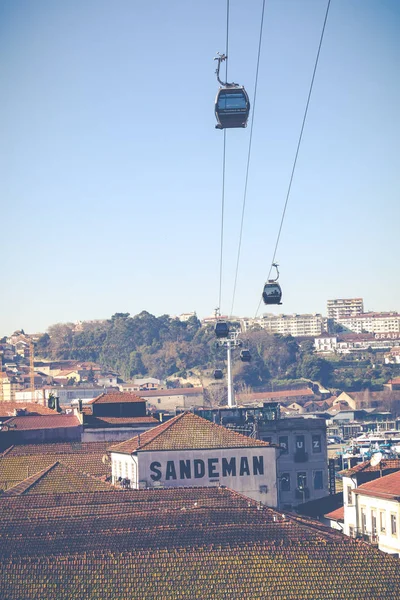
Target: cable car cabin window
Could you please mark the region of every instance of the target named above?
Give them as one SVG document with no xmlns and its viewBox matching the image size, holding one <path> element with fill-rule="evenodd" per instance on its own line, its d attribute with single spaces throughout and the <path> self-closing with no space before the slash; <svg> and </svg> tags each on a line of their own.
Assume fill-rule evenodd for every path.
<svg viewBox="0 0 400 600">
<path fill-rule="evenodd" d="M 262 293 L 264 304 L 280 304 L 282 296 L 282 291 L 279 284 L 275 283 L 266 283 L 264 287 L 263 294 Z"/>
<path fill-rule="evenodd" d="M 247 103 L 245 95 L 242 92 L 232 93 L 221 92 L 219 95 L 217 105 L 218 110 L 247 110 Z"/>
</svg>

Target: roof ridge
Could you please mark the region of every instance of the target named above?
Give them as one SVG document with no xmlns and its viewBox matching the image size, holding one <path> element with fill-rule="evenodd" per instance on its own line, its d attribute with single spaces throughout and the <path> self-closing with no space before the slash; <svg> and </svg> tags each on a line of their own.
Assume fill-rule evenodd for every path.
<svg viewBox="0 0 400 600">
<path fill-rule="evenodd" d="M 0 454 L 0 458 L 1 458 L 7 455 L 15 446 L 16 445 L 12 445 L 7 448 Z"/>
<path fill-rule="evenodd" d="M 165 424 L 165 428 L 161 431 L 158 432 L 149 440 L 145 442 L 142 447 L 139 443 L 137 450 L 139 450 L 146 447 L 148 444 L 152 442 L 165 432 L 173 427 L 175 423 L 177 423 L 184 415 L 189 413 L 191 411 L 186 411 L 182 413 L 181 413 L 168 421 Z M 140 433 L 137 437 L 139 442 L 140 438 Z M 161 422 L 160 425 L 164 425 Z"/>
<path fill-rule="evenodd" d="M 21 482 L 10 488 L 4 492 L 4 495 L 14 496 L 15 495 L 22 495 L 30 489 L 56 466 L 61 463 L 57 460 L 52 464 L 38 472 L 30 476 Z M 18 491 L 17 488 L 21 488 Z"/>
</svg>

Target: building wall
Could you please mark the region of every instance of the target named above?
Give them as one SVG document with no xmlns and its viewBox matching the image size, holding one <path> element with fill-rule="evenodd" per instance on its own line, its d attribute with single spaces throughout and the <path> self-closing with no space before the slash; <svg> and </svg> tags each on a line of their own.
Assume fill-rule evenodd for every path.
<svg viewBox="0 0 400 600">
<path fill-rule="evenodd" d="M 285 418 L 274 421 L 267 421 L 259 425 L 258 438 L 278 445 L 282 448 L 287 443 L 287 452 L 280 450 L 277 462 L 277 476 L 279 484 L 278 500 L 280 509 L 293 507 L 306 501 L 320 498 L 329 494 L 329 486 L 326 431 L 326 422 L 322 419 Z M 299 482 L 305 479 L 305 485 L 299 486 Z"/>
<path fill-rule="evenodd" d="M 357 483 L 352 478 L 348 477 L 343 477 L 343 492 L 344 518 L 343 533 L 349 536 L 351 533 L 356 531 L 357 525 L 357 518 L 355 500 L 355 495 L 351 492 L 357 488 Z"/>
<path fill-rule="evenodd" d="M 175 487 L 226 486 L 268 506 L 277 507 L 276 470 L 276 449 L 272 447 L 261 447 L 259 448 L 246 448 L 203 450 L 138 452 L 136 465 L 138 469 L 135 487 Z M 131 472 L 133 460 L 132 456 L 112 452 L 112 464 L 113 482 L 122 477 L 121 473 Z M 223 472 L 223 467 L 229 461 L 236 462 L 236 474 Z M 182 466 L 180 461 L 190 461 L 190 473 L 181 473 Z M 204 474 L 202 470 L 204 465 Z"/>
<path fill-rule="evenodd" d="M 199 407 L 204 406 L 204 397 L 202 392 L 198 394 L 181 394 L 167 395 L 161 394 L 152 396 L 140 395 L 146 399 L 148 406 L 153 406 L 158 410 L 173 411 L 177 408 L 186 409 L 184 408 Z"/>
<path fill-rule="evenodd" d="M 116 428 L 105 428 L 101 429 L 95 428 L 87 428 L 85 427 L 82 434 L 82 442 L 109 441 L 121 442 L 130 439 L 136 435 L 140 435 L 149 429 L 149 427 L 137 428 L 120 427 Z"/>
<path fill-rule="evenodd" d="M 391 500 L 373 497 L 361 494 L 356 494 L 357 497 L 356 502 L 358 518 L 359 533 L 374 543 L 378 543 L 378 548 L 384 552 L 394 554 L 400 554 L 400 502 Z M 392 533 L 391 528 L 392 524 L 391 520 L 392 514 L 396 520 L 396 534 Z M 376 521 L 376 526 L 374 529 L 373 520 L 373 515 L 375 515 Z M 365 516 L 365 522 L 362 517 L 363 512 Z"/>
<path fill-rule="evenodd" d="M 81 442 L 82 426 L 78 426 L 76 427 L 61 427 L 52 429 L 24 430 L 19 431 L 13 430 L 9 432 L 10 444 L 22 444 L 56 442 L 72 442 L 74 441 Z"/>
<path fill-rule="evenodd" d="M 333 299 L 327 301 L 327 306 L 328 318 L 336 321 L 354 314 L 358 314 L 363 313 L 364 309 L 363 304 L 363 298 L 352 298 L 350 299 Z"/>
<path fill-rule="evenodd" d="M 264 315 L 261 321 L 261 327 L 270 333 L 277 333 L 282 335 L 303 336 L 319 336 L 324 330 L 325 320 L 320 314 L 303 314 L 301 315 L 296 314 L 292 315 Z"/>
<path fill-rule="evenodd" d="M 32 401 L 30 402 L 40 401 L 43 405 L 43 397 L 46 399 L 52 394 L 59 398 L 60 405 L 66 405 L 70 406 L 72 400 L 79 399 L 92 399 L 97 397 L 107 391 L 101 388 L 83 388 L 71 386 L 64 387 L 56 387 L 39 389 L 35 390 L 34 394 L 29 390 L 19 391 L 15 393 L 15 402 Z"/>
</svg>

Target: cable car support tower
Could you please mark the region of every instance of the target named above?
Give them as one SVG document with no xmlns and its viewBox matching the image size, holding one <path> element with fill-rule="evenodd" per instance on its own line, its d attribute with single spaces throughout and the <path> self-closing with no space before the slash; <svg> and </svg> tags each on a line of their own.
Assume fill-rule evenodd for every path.
<svg viewBox="0 0 400 600">
<path fill-rule="evenodd" d="M 229 337 L 223 338 L 217 341 L 218 346 L 226 348 L 227 354 L 227 380 L 228 402 L 228 407 L 231 408 L 237 405 L 234 398 L 234 392 L 232 380 L 232 368 L 231 364 L 232 360 L 232 350 L 243 345 L 242 341 L 238 339 L 239 332 L 238 330 L 229 332 Z"/>
</svg>

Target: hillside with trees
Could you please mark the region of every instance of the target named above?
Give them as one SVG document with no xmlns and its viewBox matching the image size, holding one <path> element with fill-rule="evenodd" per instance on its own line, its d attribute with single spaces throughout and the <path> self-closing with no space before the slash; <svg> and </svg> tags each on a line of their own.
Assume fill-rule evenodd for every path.
<svg viewBox="0 0 400 600">
<path fill-rule="evenodd" d="M 124 380 L 146 376 L 164 379 L 199 377 L 211 377 L 214 368 L 225 368 L 225 351 L 217 346 L 213 326 L 202 326 L 195 315 L 185 321 L 165 315 L 158 317 L 144 311 L 132 317 L 129 313 L 117 313 L 105 321 L 84 323 L 78 328 L 72 323 L 52 325 L 38 341 L 35 351 L 36 357 L 51 360 L 66 360 L 93 361 L 108 369 L 118 372 Z M 300 342 L 290 336 L 271 335 L 261 330 L 249 332 L 240 336 L 253 357 L 250 363 L 240 362 L 238 350 L 234 352 L 233 376 L 236 389 L 249 388 L 267 389 L 272 384 L 283 387 L 295 384 L 300 379 L 306 379 L 333 388 L 347 390 L 372 389 L 380 386 L 392 376 L 390 367 L 373 365 L 373 359 L 356 363 L 337 359 L 327 360 L 314 353 L 312 339 Z"/>
</svg>

